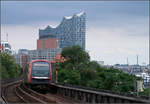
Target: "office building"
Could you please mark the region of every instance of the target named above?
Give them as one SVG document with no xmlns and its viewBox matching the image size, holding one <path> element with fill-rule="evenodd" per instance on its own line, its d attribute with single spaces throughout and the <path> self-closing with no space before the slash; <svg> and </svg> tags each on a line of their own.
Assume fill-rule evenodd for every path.
<svg viewBox="0 0 150 104">
<path fill-rule="evenodd" d="M 54 60 L 55 56 L 56 58 L 56 55 L 61 53 L 61 48 L 48 48 L 50 49 L 36 50 L 30 50 L 28 51 L 29 61 L 34 60 L 40 59 L 43 60 L 47 60 L 51 61 Z"/>
<path fill-rule="evenodd" d="M 28 50 L 26 49 L 19 49 L 18 52 L 18 54 L 26 54 L 27 55 L 28 54 Z"/>
<path fill-rule="evenodd" d="M 28 56 L 28 50 L 26 49 L 19 49 L 17 54 L 13 54 L 13 56 L 15 60 L 16 63 L 20 65 L 21 68 L 23 65 L 23 61 L 24 63 L 23 59 L 24 61 L 23 56 L 27 55 L 25 56 Z"/>
<path fill-rule="evenodd" d="M 43 37 L 38 39 L 37 42 L 37 50 L 44 49 L 54 48 L 58 48 L 58 39 L 55 34 L 47 33 L 48 30 L 49 32 L 50 27 L 49 26 L 43 31 L 45 32 L 40 33 L 44 36 Z M 40 31 L 41 31 L 41 30 L 40 29 Z M 46 34 L 46 35 L 45 36 L 45 34 Z"/>
<path fill-rule="evenodd" d="M 23 67 L 24 62 L 30 62 L 30 61 L 39 59 L 42 60 L 46 60 L 51 61 L 55 59 L 56 55 L 60 54 L 61 52 L 61 48 L 50 48 L 48 49 L 35 50 L 31 50 L 21 49 L 18 51 L 18 54 L 14 54 L 13 56 L 16 62 L 16 63 L 20 65 L 20 67 Z"/>
</svg>

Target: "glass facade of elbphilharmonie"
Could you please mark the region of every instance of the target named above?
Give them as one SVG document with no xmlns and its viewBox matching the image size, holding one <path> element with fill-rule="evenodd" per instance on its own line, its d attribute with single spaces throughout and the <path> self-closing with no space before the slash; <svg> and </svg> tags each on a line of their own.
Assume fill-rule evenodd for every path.
<svg viewBox="0 0 150 104">
<path fill-rule="evenodd" d="M 80 45 L 85 51 L 85 39 L 86 23 L 86 16 L 85 12 L 81 12 L 81 13 L 73 15 L 74 16 L 65 16 L 60 24 L 55 28 L 53 28 L 49 26 L 47 26 L 44 30 L 40 29 L 39 32 L 39 39 L 56 38 L 58 39 L 58 47 L 61 48 L 67 47 L 75 45 Z"/>
</svg>

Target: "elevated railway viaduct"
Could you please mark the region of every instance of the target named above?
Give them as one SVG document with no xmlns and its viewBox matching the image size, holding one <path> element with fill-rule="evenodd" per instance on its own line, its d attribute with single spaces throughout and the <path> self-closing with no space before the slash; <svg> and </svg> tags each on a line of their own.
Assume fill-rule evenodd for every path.
<svg viewBox="0 0 150 104">
<path fill-rule="evenodd" d="M 56 95 L 61 97 L 64 98 L 74 101 L 80 102 L 83 103 L 148 103 L 150 104 L 150 102 L 149 97 L 140 97 L 129 94 L 122 93 L 118 93 L 104 90 L 93 89 L 79 86 L 74 86 L 66 84 L 55 83 L 51 83 L 53 84 L 48 87 L 51 89 L 46 91 L 51 91 L 56 94 Z M 6 81 L 1 84 L 6 84 L 21 80 L 23 79 L 19 78 L 17 79 L 12 80 L 11 78 L 11 81 Z"/>
<path fill-rule="evenodd" d="M 119 93 L 103 90 L 100 90 L 88 88 L 76 86 L 67 85 L 59 84 L 54 84 L 54 85 L 56 89 L 56 93 L 59 95 L 64 96 L 62 97 L 67 97 L 71 99 L 78 100 L 84 103 L 86 102 L 87 103 L 150 103 L 149 97 L 140 97 L 133 95 L 129 94 Z"/>
</svg>

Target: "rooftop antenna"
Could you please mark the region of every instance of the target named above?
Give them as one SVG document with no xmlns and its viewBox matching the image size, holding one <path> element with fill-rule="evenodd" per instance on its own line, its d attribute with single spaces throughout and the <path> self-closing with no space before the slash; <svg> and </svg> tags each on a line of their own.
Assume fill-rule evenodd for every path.
<svg viewBox="0 0 150 104">
<path fill-rule="evenodd" d="M 137 56 L 137 66 L 138 64 L 138 54 Z"/>
<path fill-rule="evenodd" d="M 127 59 L 127 66 L 129 64 L 128 61 L 128 56 Z"/>
<path fill-rule="evenodd" d="M 128 56 L 127 59 L 128 71 L 130 71 L 130 65 L 129 67 Z"/>
<path fill-rule="evenodd" d="M 6 35 L 6 40 L 8 43 L 8 32 Z"/>
</svg>

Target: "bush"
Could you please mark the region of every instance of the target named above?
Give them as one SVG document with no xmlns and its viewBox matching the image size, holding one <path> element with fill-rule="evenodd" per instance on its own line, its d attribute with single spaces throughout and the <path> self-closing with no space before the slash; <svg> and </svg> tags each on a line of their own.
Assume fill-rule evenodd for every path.
<svg viewBox="0 0 150 104">
<path fill-rule="evenodd" d="M 5 52 L 2 52 L 0 55 L 1 66 L 0 75 L 1 79 L 7 79 L 17 77 L 20 75 L 20 66 L 19 65 L 15 63 L 13 56 L 12 56 L 9 54 Z"/>
<path fill-rule="evenodd" d="M 150 88 L 145 88 L 143 92 L 139 92 L 139 95 L 144 96 L 150 96 Z"/>
</svg>

